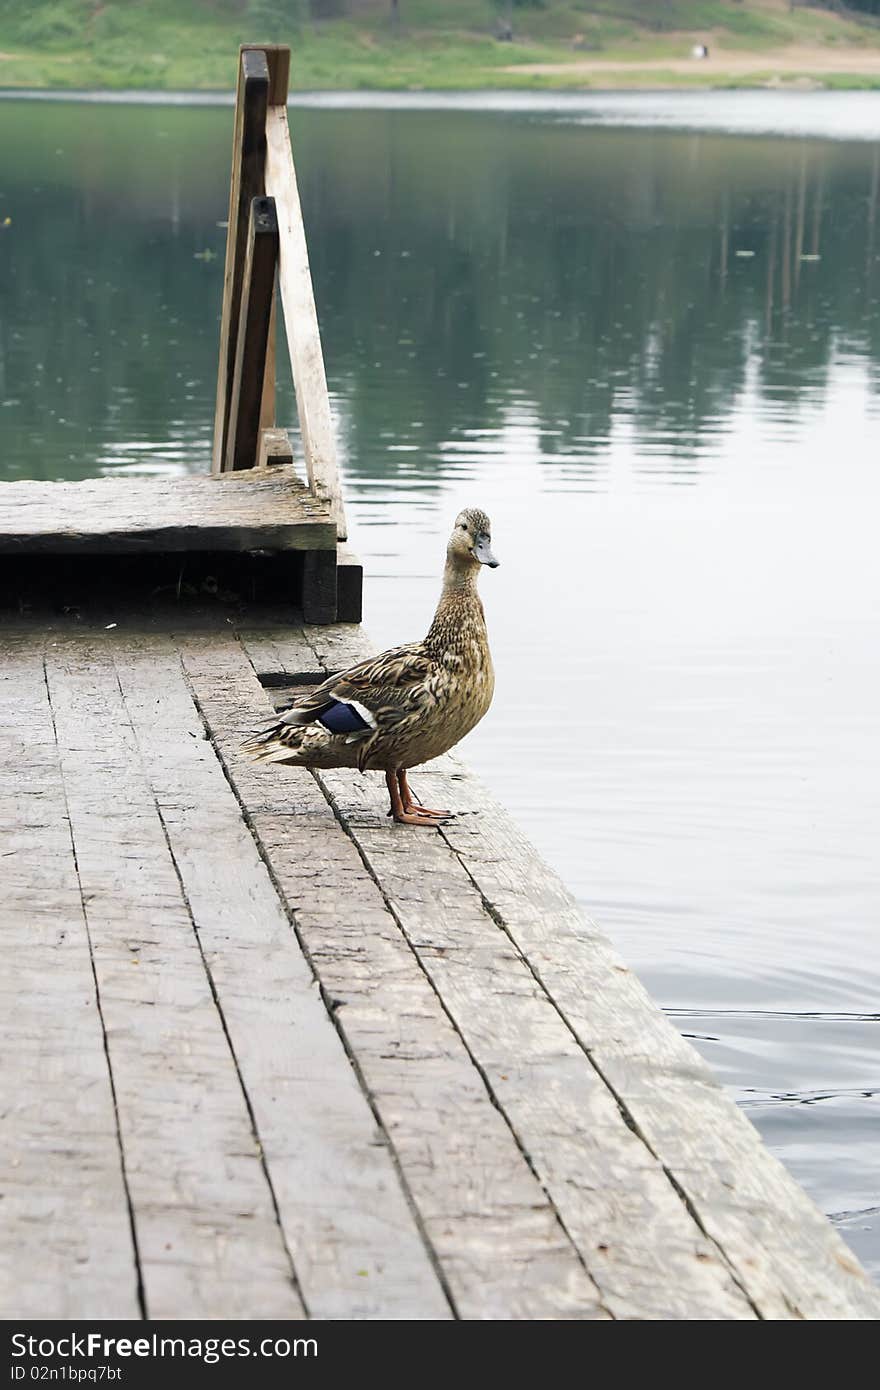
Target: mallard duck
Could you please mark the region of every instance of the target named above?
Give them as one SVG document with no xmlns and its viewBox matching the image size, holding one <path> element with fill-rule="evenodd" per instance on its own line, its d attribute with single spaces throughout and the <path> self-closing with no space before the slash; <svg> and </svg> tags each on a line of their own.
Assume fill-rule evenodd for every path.
<svg viewBox="0 0 880 1390">
<path fill-rule="evenodd" d="M 498 567 L 491 549 L 491 524 L 484 512 L 470 508 L 459 513 L 447 546 L 442 592 L 425 640 L 390 649 L 330 678 L 269 727 L 250 737 L 242 747 L 254 760 L 323 769 L 346 768 L 384 771 L 395 822 L 424 827 L 441 823 L 452 812 L 428 809 L 416 802 L 408 784 L 407 771 L 450 750 L 484 717 L 494 695 L 494 677 L 483 607 L 476 588 L 480 566 Z"/>
</svg>

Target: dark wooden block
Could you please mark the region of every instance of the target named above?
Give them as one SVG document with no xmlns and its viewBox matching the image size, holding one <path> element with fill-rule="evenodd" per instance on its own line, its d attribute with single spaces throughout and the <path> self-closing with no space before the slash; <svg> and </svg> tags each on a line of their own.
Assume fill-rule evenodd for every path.
<svg viewBox="0 0 880 1390">
<path fill-rule="evenodd" d="M 362 616 L 363 566 L 358 557 L 343 543 L 337 546 L 337 621 L 344 622 L 361 623 Z"/>
<path fill-rule="evenodd" d="M 324 550 L 310 550 L 303 554 L 302 608 L 304 621 L 315 624 L 328 624 L 336 621 L 337 607 L 337 574 L 336 548 Z"/>
<path fill-rule="evenodd" d="M 232 158 L 232 166 L 216 408 L 215 413 L 214 468 L 218 472 L 224 468 L 229 425 L 232 384 L 235 364 L 247 235 L 252 199 L 265 194 L 266 118 L 270 85 L 270 75 L 266 55 L 262 50 L 246 50 L 241 53 Z"/>
<path fill-rule="evenodd" d="M 263 52 L 267 60 L 269 75 L 269 90 L 268 99 L 269 105 L 287 105 L 290 63 L 290 49 L 288 45 L 263 44 L 255 45 L 246 44 L 241 46 L 241 52 L 259 51 Z"/>
</svg>

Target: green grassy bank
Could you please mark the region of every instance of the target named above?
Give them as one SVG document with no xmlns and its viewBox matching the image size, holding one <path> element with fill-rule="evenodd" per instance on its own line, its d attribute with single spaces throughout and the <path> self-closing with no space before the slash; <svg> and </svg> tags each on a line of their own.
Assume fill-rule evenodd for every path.
<svg viewBox="0 0 880 1390">
<path fill-rule="evenodd" d="M 745 85 L 810 81 L 831 86 L 880 86 L 880 26 L 823 7 L 789 6 L 789 0 L 535 0 L 396 0 L 308 0 L 95 0 L 0 0 L 0 87 L 229 89 L 234 78 L 236 48 L 240 41 L 282 40 L 294 48 L 293 85 L 301 89 L 437 89 Z M 804 65 L 775 75 L 774 59 L 794 46 Z M 690 46 L 697 41 L 710 43 L 713 65 L 689 61 Z M 566 68 L 559 71 L 531 71 L 534 65 Z"/>
</svg>

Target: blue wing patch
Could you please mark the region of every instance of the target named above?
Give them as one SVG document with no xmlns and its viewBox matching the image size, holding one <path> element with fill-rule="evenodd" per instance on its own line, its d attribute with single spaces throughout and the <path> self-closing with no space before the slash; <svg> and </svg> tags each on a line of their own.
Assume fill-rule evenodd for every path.
<svg viewBox="0 0 880 1390">
<path fill-rule="evenodd" d="M 318 715 L 317 720 L 328 732 L 335 734 L 351 734 L 367 731 L 372 727 L 363 717 L 353 705 L 342 701 L 336 701 L 325 709 Z"/>
</svg>

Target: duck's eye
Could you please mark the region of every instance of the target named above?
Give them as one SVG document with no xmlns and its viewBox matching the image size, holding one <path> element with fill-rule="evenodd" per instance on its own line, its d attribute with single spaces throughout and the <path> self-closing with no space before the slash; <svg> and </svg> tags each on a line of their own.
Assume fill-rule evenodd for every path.
<svg viewBox="0 0 880 1390">
<path fill-rule="evenodd" d="M 460 529 L 467 531 L 467 525 L 463 523 L 460 525 Z"/>
</svg>

